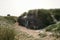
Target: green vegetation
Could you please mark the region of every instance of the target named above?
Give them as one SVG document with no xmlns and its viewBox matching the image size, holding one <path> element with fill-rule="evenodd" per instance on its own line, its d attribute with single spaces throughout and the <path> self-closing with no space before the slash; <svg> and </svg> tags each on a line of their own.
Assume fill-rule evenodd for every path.
<svg viewBox="0 0 60 40">
<path fill-rule="evenodd" d="M 10 27 L 6 25 L 1 26 L 0 24 L 0 40 L 14 40 L 15 35 L 16 35 L 13 28 Z"/>
<path fill-rule="evenodd" d="M 8 17 L 3 17 L 3 16 L 0 16 L 0 40 L 15 40 L 15 36 L 16 36 L 15 31 L 14 32 L 13 23 L 14 23 L 14 21 L 12 21 L 14 19 L 10 18 L 10 17 L 8 18 Z M 10 18 L 10 19 L 9 19 Z M 11 23 L 10 23 L 11 22 Z M 11 24 L 12 24 L 12 25 Z"/>
<path fill-rule="evenodd" d="M 29 10 L 28 12 L 24 12 L 23 15 L 19 16 L 19 18 L 18 18 L 18 22 L 20 25 L 22 25 L 22 26 L 26 26 L 27 28 L 30 28 L 30 29 L 42 29 L 42 28 L 45 28 L 47 26 L 52 24 L 54 24 L 53 18 L 52 18 L 49 10 L 45 10 L 45 9 L 34 9 L 34 10 Z M 28 24 L 27 23 L 28 22 Z M 32 25 L 32 24 L 34 24 Z M 25 16 L 26 16 L 26 17 Z M 24 18 L 25 17 L 25 18 Z"/>
<path fill-rule="evenodd" d="M 60 9 L 50 9 L 50 10 L 57 20 L 60 21 Z"/>
<path fill-rule="evenodd" d="M 46 28 L 46 32 L 47 31 L 59 32 L 60 34 L 60 22 L 59 22 L 55 24 L 53 24 L 51 25 Z"/>
</svg>

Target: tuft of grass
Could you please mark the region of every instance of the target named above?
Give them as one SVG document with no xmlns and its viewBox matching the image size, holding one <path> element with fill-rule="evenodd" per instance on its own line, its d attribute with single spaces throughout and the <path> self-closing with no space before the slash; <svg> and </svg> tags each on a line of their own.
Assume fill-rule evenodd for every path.
<svg viewBox="0 0 60 40">
<path fill-rule="evenodd" d="M 60 22 L 59 22 L 55 24 L 53 24 L 51 25 L 46 28 L 46 31 L 57 32 L 59 32 L 60 34 Z"/>
<path fill-rule="evenodd" d="M 48 35 L 45 33 L 41 33 L 38 35 L 42 38 L 46 37 Z"/>
<path fill-rule="evenodd" d="M 15 36 L 15 32 L 14 29 L 8 26 L 0 26 L 0 40 L 14 40 Z"/>
<path fill-rule="evenodd" d="M 46 31 L 51 31 L 55 28 L 56 28 L 57 25 L 53 24 L 49 26 L 46 28 Z"/>
<path fill-rule="evenodd" d="M 14 28 L 13 27 L 13 23 L 16 23 L 12 20 L 15 20 L 11 17 L 12 18 L 8 17 L 0 16 L 0 40 L 15 40 L 16 33 Z"/>
</svg>

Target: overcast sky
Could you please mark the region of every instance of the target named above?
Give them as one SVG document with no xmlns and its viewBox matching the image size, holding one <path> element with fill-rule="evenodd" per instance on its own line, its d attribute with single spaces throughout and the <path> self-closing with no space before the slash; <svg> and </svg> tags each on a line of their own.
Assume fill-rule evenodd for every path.
<svg viewBox="0 0 60 40">
<path fill-rule="evenodd" d="M 60 0 L 0 0 L 0 15 L 5 15 L 10 14 L 16 16 L 18 16 L 22 14 L 22 13 L 31 9 L 36 9 L 40 8 L 38 9 L 44 8 L 45 9 L 56 8 L 60 8 Z"/>
</svg>

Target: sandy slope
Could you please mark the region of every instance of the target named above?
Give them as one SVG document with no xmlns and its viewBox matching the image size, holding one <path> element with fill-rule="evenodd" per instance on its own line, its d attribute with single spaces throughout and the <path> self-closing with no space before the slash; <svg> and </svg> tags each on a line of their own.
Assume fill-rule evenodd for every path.
<svg viewBox="0 0 60 40">
<path fill-rule="evenodd" d="M 31 30 L 24 27 L 18 25 L 18 23 L 15 23 L 14 28 L 16 28 L 16 29 L 19 33 L 21 31 L 26 33 L 34 37 L 34 38 L 38 38 L 42 40 L 55 40 L 57 38 L 50 36 L 53 34 L 50 32 L 46 32 L 43 30 Z M 37 34 L 41 34 L 39 33 L 47 34 L 47 36 L 42 38 Z M 18 35 L 19 35 L 19 34 L 18 33 Z"/>
<path fill-rule="evenodd" d="M 25 27 L 19 26 L 18 23 L 15 23 L 15 29 L 16 27 L 18 31 L 21 30 L 19 31 L 26 32 L 28 34 L 33 36 L 34 37 L 38 38 L 38 35 L 40 30 L 32 30 L 28 29 Z"/>
</svg>

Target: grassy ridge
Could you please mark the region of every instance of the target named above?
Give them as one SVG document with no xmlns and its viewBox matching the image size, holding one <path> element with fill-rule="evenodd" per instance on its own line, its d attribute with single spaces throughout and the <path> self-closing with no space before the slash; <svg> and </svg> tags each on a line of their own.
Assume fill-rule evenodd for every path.
<svg viewBox="0 0 60 40">
<path fill-rule="evenodd" d="M 14 38 L 16 34 L 15 33 L 13 26 L 12 28 L 13 24 L 12 26 L 11 24 L 15 23 L 13 19 L 14 18 L 8 17 L 4 17 L 0 16 L 0 40 L 16 40 Z M 9 18 L 10 18 L 10 19 L 9 20 Z"/>
<path fill-rule="evenodd" d="M 18 34 L 17 31 L 16 32 L 13 26 L 17 19 L 17 17 L 11 16 L 0 16 L 0 40 L 18 40 L 14 37 Z"/>
</svg>

